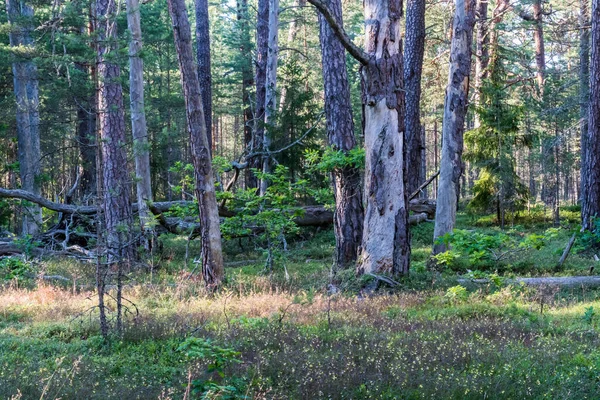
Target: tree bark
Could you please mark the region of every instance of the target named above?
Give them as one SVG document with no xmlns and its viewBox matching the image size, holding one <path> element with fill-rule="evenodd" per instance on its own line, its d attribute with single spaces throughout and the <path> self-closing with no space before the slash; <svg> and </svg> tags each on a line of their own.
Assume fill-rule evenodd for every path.
<svg viewBox="0 0 600 400">
<path fill-rule="evenodd" d="M 146 203 L 153 200 L 151 185 L 149 144 L 144 105 L 143 61 L 140 55 L 142 48 L 142 34 L 140 22 L 140 7 L 139 0 L 126 0 L 128 26 L 131 36 L 129 47 L 130 72 L 129 76 L 130 88 L 130 104 L 136 177 L 136 182 L 138 209 L 139 218 L 142 231 L 146 235 L 151 234 L 151 214 Z M 146 239 L 145 246 L 148 250 L 148 244 Z"/>
<path fill-rule="evenodd" d="M 126 149 L 124 145 L 126 141 L 122 89 L 120 81 L 120 67 L 109 59 L 116 52 L 117 32 L 116 16 L 117 10 L 115 2 L 108 0 L 96 0 L 96 16 L 100 25 L 97 30 L 98 38 L 98 58 L 97 62 L 99 83 L 98 100 L 102 162 L 103 198 L 102 207 L 104 216 L 106 244 L 109 252 L 115 256 L 114 262 L 125 257 L 132 256 L 135 246 L 131 243 L 129 230 L 132 222 L 132 215 L 129 195 L 130 191 Z"/>
<path fill-rule="evenodd" d="M 262 170 L 263 174 L 267 174 L 271 172 L 271 156 L 268 154 L 272 139 L 272 133 L 275 122 L 274 120 L 277 104 L 276 100 L 277 68 L 279 48 L 278 43 L 279 17 L 279 0 L 269 0 L 268 41 L 265 90 L 264 128 L 262 148 L 265 153 L 262 160 Z M 263 196 L 266 192 L 268 185 L 267 179 L 263 178 L 260 183 L 260 195 Z"/>
<path fill-rule="evenodd" d="M 37 195 L 40 194 L 39 176 L 40 172 L 39 97 L 37 67 L 31 59 L 34 49 L 34 43 L 32 38 L 34 9 L 28 1 L 6 0 L 6 6 L 8 19 L 11 27 L 9 37 L 11 47 L 24 47 L 28 52 L 24 55 L 15 55 L 15 59 L 12 64 L 14 91 L 16 102 L 16 110 L 18 157 L 20 169 L 21 187 L 25 190 Z M 33 235 L 37 233 L 42 220 L 41 209 L 35 205 L 23 207 L 21 226 L 21 233 L 25 235 Z"/>
<path fill-rule="evenodd" d="M 212 166 L 205 120 L 197 68 L 195 68 L 192 47 L 191 31 L 184 0 L 167 0 L 173 24 L 174 37 L 181 74 L 181 79 L 186 107 L 187 125 L 191 146 L 192 161 L 194 166 L 195 190 L 198 203 L 201 227 L 202 257 L 202 271 L 205 284 L 213 290 L 221 283 L 224 273 L 218 210 L 215 194 Z"/>
<path fill-rule="evenodd" d="M 211 67 L 210 46 L 209 23 L 208 0 L 195 0 L 196 24 L 196 35 L 198 76 L 202 101 L 209 151 L 213 144 L 212 133 L 212 82 Z"/>
<path fill-rule="evenodd" d="M 361 67 L 363 86 L 363 103 L 365 119 L 364 133 L 366 158 L 365 163 L 365 218 L 362 243 L 362 251 L 357 267 L 357 274 L 381 272 L 396 274 L 407 274 L 409 270 L 410 254 L 410 240 L 408 226 L 408 207 L 405 170 L 405 112 L 403 78 L 403 60 L 400 26 L 403 9 L 401 0 L 365 0 L 364 5 L 365 25 L 365 47 L 369 61 Z"/>
<path fill-rule="evenodd" d="M 594 219 L 600 216 L 600 99 L 600 0 L 593 0 L 591 14 L 591 50 L 590 75 L 589 120 L 586 155 L 583 174 L 588 175 L 585 182 L 586 186 L 584 190 L 585 198 L 582 209 L 582 228 L 589 230 L 594 229 L 595 223 Z"/>
<path fill-rule="evenodd" d="M 542 5 L 542 0 L 534 0 L 533 5 L 534 34 L 535 52 L 536 68 L 537 66 L 536 77 L 540 98 L 543 98 L 544 90 L 545 71 L 546 67 L 545 60 L 545 49 L 543 32 Z"/>
<path fill-rule="evenodd" d="M 345 153 L 356 147 L 356 140 L 354 134 L 354 127 L 344 48 L 323 16 L 319 13 L 320 39 L 324 87 L 325 109 L 329 145 L 335 150 L 340 150 Z M 347 167 L 335 169 L 332 173 L 332 178 L 336 207 L 334 217 L 334 229 L 336 240 L 336 268 L 347 268 L 356 262 L 363 232 L 364 212 L 362 202 L 360 171 L 356 168 Z M 329 7 L 338 24 L 343 25 L 342 5 L 340 0 L 329 0 Z"/>
<path fill-rule="evenodd" d="M 580 70 L 579 74 L 580 84 L 580 124 L 581 146 L 581 163 L 580 167 L 581 177 L 581 190 L 580 197 L 583 203 L 585 199 L 585 193 L 587 176 L 584 172 L 584 164 L 586 157 L 587 146 L 588 124 L 589 90 L 590 78 L 589 71 L 590 67 L 589 63 L 590 49 L 590 35 L 589 26 L 590 22 L 589 5 L 589 0 L 580 0 L 580 13 L 579 17 L 580 33 L 580 46 L 579 50 L 580 60 Z"/>
<path fill-rule="evenodd" d="M 421 172 L 422 156 L 422 148 L 426 145 L 422 142 L 420 112 L 421 90 L 421 81 L 425 42 L 425 0 L 407 0 L 406 9 L 406 23 L 404 59 L 404 82 L 406 93 L 406 111 L 405 124 L 406 152 L 407 184 L 406 191 L 411 194 L 426 178 Z"/>
<path fill-rule="evenodd" d="M 265 115 L 266 93 L 267 58 L 269 34 L 269 4 L 270 0 L 258 0 L 257 26 L 256 29 L 256 70 L 255 74 L 256 92 L 256 103 L 254 117 L 254 132 L 253 143 L 250 149 L 246 149 L 250 153 L 256 152 L 263 149 L 263 141 L 265 129 L 264 123 Z M 251 166 L 256 169 L 260 169 L 262 165 L 262 159 L 259 157 L 251 157 L 248 161 Z M 254 187 L 259 188 L 259 183 L 257 178 L 252 175 L 250 182 Z"/>
<path fill-rule="evenodd" d="M 252 64 L 252 59 L 250 29 L 250 23 L 247 0 L 238 0 L 237 5 L 237 18 L 240 35 L 240 54 L 242 58 L 242 96 L 244 127 L 244 147 L 250 154 L 253 150 L 253 132 L 254 134 L 253 123 L 254 115 L 252 109 L 250 93 L 251 88 L 254 84 Z M 253 188 L 257 186 L 256 178 L 248 168 L 245 172 L 245 188 Z"/>
<path fill-rule="evenodd" d="M 489 54 L 488 15 L 488 0 L 477 0 L 476 17 L 476 46 L 475 57 L 474 104 L 479 107 L 483 82 L 486 76 L 486 72 L 489 62 Z M 475 113 L 474 127 L 477 128 L 480 126 L 479 115 Z"/>
<path fill-rule="evenodd" d="M 442 150 L 439 185 L 434 233 L 434 241 L 454 229 L 457 208 L 459 183 L 463 168 L 462 158 L 464 125 L 468 104 L 468 96 L 471 65 L 471 47 L 474 23 L 475 0 L 456 0 L 456 9 L 454 19 L 448 83 L 446 91 L 444 115 L 442 130 Z M 434 244 L 433 255 L 447 250 L 444 244 Z"/>
</svg>

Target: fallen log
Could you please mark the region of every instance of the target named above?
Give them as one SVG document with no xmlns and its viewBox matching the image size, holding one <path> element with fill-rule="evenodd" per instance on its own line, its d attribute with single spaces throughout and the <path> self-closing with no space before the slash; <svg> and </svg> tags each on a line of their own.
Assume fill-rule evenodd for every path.
<svg viewBox="0 0 600 400">
<path fill-rule="evenodd" d="M 512 284 L 523 284 L 527 286 L 546 286 L 569 287 L 600 287 L 600 276 L 570 276 L 568 277 L 548 277 L 520 278 L 510 279 L 505 282 Z M 477 285 L 488 284 L 491 282 L 487 279 L 464 279 L 458 279 L 458 283 L 465 286 L 474 284 Z"/>
</svg>

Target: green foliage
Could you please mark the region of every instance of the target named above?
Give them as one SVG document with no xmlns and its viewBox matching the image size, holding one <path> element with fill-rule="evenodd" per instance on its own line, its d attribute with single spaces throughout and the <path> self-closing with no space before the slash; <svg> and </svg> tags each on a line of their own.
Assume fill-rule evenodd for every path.
<svg viewBox="0 0 600 400">
<path fill-rule="evenodd" d="M 438 242 L 450 247 L 452 249 L 434 256 L 438 263 L 451 267 L 457 266 L 456 261 L 462 257 L 466 258 L 471 265 L 481 268 L 497 268 L 502 265 L 516 260 L 516 255 L 535 250 L 540 251 L 552 239 L 558 234 L 558 230 L 554 228 L 548 228 L 543 235 L 534 233 L 526 235 L 520 233 L 516 230 L 494 232 L 490 234 L 468 230 L 456 229 L 452 232 L 438 238 Z"/>
<path fill-rule="evenodd" d="M 595 319 L 596 315 L 596 313 L 593 306 L 591 306 L 586 308 L 584 314 L 582 318 L 584 322 L 590 325 L 592 325 Z"/>
<path fill-rule="evenodd" d="M 353 168 L 360 170 L 364 169 L 365 155 L 364 149 L 361 147 L 356 147 L 347 152 L 340 150 L 336 150 L 331 147 L 327 147 L 324 151 L 314 149 L 312 150 L 306 150 L 306 158 L 310 167 L 322 173 L 329 173 L 338 169 Z"/>
<path fill-rule="evenodd" d="M 225 369 L 229 364 L 240 363 L 240 353 L 230 348 L 226 348 L 215 345 L 208 339 L 189 337 L 178 347 L 178 351 L 182 352 L 191 360 L 201 360 L 207 363 L 206 369 L 203 378 L 191 380 L 192 394 L 198 395 L 200 399 L 220 399 L 224 400 L 233 399 L 243 399 L 247 398 L 237 386 L 223 383 L 226 377 Z"/>
<path fill-rule="evenodd" d="M 481 104 L 476 111 L 479 116 L 481 126 L 465 133 L 465 141 L 466 149 L 464 157 L 480 170 L 479 176 L 473 187 L 474 197 L 468 206 L 476 210 L 487 211 L 493 207 L 497 209 L 498 224 L 503 223 L 505 209 L 516 211 L 522 209 L 527 199 L 527 189 L 521 182 L 516 172 L 516 165 L 514 157 L 514 152 L 517 147 L 527 142 L 519 134 L 519 126 L 523 111 L 521 107 L 511 102 L 507 95 L 505 86 L 507 74 L 501 58 L 504 52 L 503 48 L 499 47 L 495 49 L 498 54 L 490 63 L 490 77 L 484 81 L 481 91 Z"/>
<path fill-rule="evenodd" d="M 19 257 L 9 256 L 11 257 L 6 257 L 0 258 L 0 281 L 5 280 L 10 280 L 17 279 L 21 280 L 30 276 L 27 276 L 31 273 L 31 269 L 30 264 L 25 261 Z"/>
<path fill-rule="evenodd" d="M 456 285 L 447 289 L 445 296 L 445 298 L 451 301 L 452 302 L 461 302 L 467 300 L 469 296 L 469 294 L 466 288 L 460 285 Z"/>
</svg>

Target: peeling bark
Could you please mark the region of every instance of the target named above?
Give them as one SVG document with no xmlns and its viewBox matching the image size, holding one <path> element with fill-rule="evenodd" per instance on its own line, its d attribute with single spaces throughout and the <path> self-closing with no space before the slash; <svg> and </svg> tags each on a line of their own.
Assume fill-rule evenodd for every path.
<svg viewBox="0 0 600 400">
<path fill-rule="evenodd" d="M 442 150 L 439 185 L 434 233 L 434 240 L 454 230 L 458 200 L 460 179 L 463 170 L 462 154 L 463 150 L 463 138 L 468 102 L 469 83 L 471 67 L 471 46 L 474 26 L 475 0 L 456 0 L 456 9 L 454 19 L 450 59 L 450 68 L 445 100 L 444 116 L 442 130 Z M 442 244 L 434 244 L 433 254 L 437 254 L 446 250 L 446 246 Z"/>
<path fill-rule="evenodd" d="M 365 115 L 365 147 L 366 151 L 365 170 L 365 219 L 362 244 L 362 251 L 357 268 L 358 274 L 380 272 L 396 274 L 407 274 L 409 269 L 410 253 L 410 245 L 408 223 L 407 193 L 405 189 L 405 159 L 404 122 L 405 112 L 403 78 L 403 60 L 400 26 L 403 9 L 401 0 L 366 0 L 364 4 L 365 22 L 365 48 L 370 60 L 361 69 L 363 84 L 363 104 Z"/>
</svg>

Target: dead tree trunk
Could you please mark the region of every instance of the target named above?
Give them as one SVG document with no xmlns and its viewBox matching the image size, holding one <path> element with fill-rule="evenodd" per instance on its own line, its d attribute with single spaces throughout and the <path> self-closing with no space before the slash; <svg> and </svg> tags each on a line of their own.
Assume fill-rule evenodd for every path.
<svg viewBox="0 0 600 400">
<path fill-rule="evenodd" d="M 474 102 L 476 106 L 479 106 L 483 82 L 489 62 L 489 52 L 488 17 L 488 0 L 477 0 L 476 17 L 476 46 L 475 57 Z M 479 115 L 475 113 L 474 127 L 477 128 L 480 126 Z"/>
<path fill-rule="evenodd" d="M 406 134 L 406 146 L 407 192 L 412 193 L 427 178 L 421 173 L 422 155 L 422 148 L 426 145 L 422 140 L 420 114 L 421 88 L 421 81 L 425 42 L 425 0 L 407 0 L 406 11 L 406 31 L 405 36 L 406 44 L 404 52 L 404 82 L 406 93 L 406 116 L 405 120 Z"/>
<path fill-rule="evenodd" d="M 215 194 L 212 166 L 208 139 L 197 69 L 194 62 L 192 47 L 191 31 L 184 0 L 169 0 L 168 4 L 173 24 L 175 45 L 177 51 L 186 108 L 187 126 L 189 134 L 192 159 L 194 167 L 195 190 L 199 208 L 202 248 L 202 272 L 205 283 L 209 288 L 214 289 L 220 284 L 224 273 L 218 210 Z"/>
<path fill-rule="evenodd" d="M 208 0 L 195 0 L 196 24 L 196 35 L 198 75 L 200 86 L 200 91 L 202 98 L 202 102 L 209 150 L 213 144 L 212 133 L 212 80 L 211 69 L 210 46 L 209 25 Z"/>
<path fill-rule="evenodd" d="M 37 195 L 40 194 L 39 176 L 40 172 L 39 100 L 37 67 L 31 59 L 34 54 L 34 43 L 32 38 L 34 9 L 28 1 L 6 0 L 6 6 L 8 18 L 11 27 L 9 37 L 11 47 L 21 47 L 27 51 L 21 51 L 12 64 L 14 91 L 17 106 L 16 111 L 18 155 L 21 183 L 23 189 Z M 37 233 L 42 220 L 41 209 L 35 205 L 24 207 L 22 211 L 21 233 L 25 235 L 33 235 Z"/>
<path fill-rule="evenodd" d="M 471 65 L 471 47 L 474 23 L 475 0 L 456 0 L 456 9 L 454 19 L 448 83 L 446 91 L 444 117 L 442 129 L 442 150 L 439 185 L 434 233 L 434 240 L 452 231 L 455 225 L 460 179 L 463 168 L 462 158 L 464 125 L 468 104 L 468 96 Z M 434 244 L 433 255 L 446 250 L 444 244 Z"/>
<path fill-rule="evenodd" d="M 256 104 L 254 116 L 254 135 L 251 148 L 245 150 L 250 153 L 254 153 L 262 148 L 265 129 L 264 122 L 265 117 L 266 91 L 267 57 L 269 34 L 269 4 L 270 0 L 258 0 L 258 7 L 256 33 L 256 71 L 255 75 L 256 91 Z M 249 157 L 248 162 L 251 167 L 258 169 L 262 167 L 262 159 L 259 157 Z M 252 174 L 249 182 L 255 187 L 259 188 L 259 183 L 256 177 Z"/>
<path fill-rule="evenodd" d="M 126 0 L 128 26 L 131 36 L 129 48 L 130 73 L 129 77 L 130 87 L 130 102 L 134 157 L 135 163 L 138 211 L 141 229 L 145 236 L 151 233 L 152 229 L 149 223 L 152 217 L 146 202 L 153 201 L 151 185 L 149 144 L 144 105 L 143 61 L 140 55 L 142 48 L 142 34 L 140 20 L 139 0 Z M 149 246 L 146 238 L 144 245 L 148 250 Z"/>
<path fill-rule="evenodd" d="M 322 57 L 325 105 L 329 145 L 335 149 L 346 153 L 356 147 L 356 140 L 354 136 L 354 127 L 344 48 L 323 16 L 320 13 L 319 18 L 321 51 Z M 360 171 L 356 168 L 349 167 L 334 169 L 332 176 L 336 206 L 334 217 L 334 228 L 336 240 L 336 265 L 339 269 L 348 267 L 356 261 L 362 237 L 364 213 L 362 202 Z M 337 23 L 343 27 L 342 12 L 342 5 L 340 0 L 330 0 L 329 8 Z"/>
<path fill-rule="evenodd" d="M 583 203 L 582 214 L 582 225 L 583 229 L 592 230 L 595 224 L 594 219 L 600 216 L 600 99 L 600 0 L 592 0 L 591 21 L 592 21 L 591 34 L 591 51 L 590 74 L 589 121 L 587 140 L 587 147 L 585 160 L 582 174 L 587 174 L 586 185 L 584 192 L 586 197 Z"/>
<path fill-rule="evenodd" d="M 279 0 L 269 0 L 268 41 L 265 90 L 265 99 L 264 128 L 262 148 L 265 153 L 262 160 L 262 170 L 263 174 L 267 174 L 271 172 L 271 155 L 268 154 L 272 138 L 272 133 L 275 122 L 274 118 L 277 104 L 276 99 L 277 69 L 278 55 L 279 51 L 278 46 L 279 15 Z M 268 185 L 267 179 L 263 178 L 260 183 L 260 195 L 263 196 L 266 192 Z"/>
</svg>

